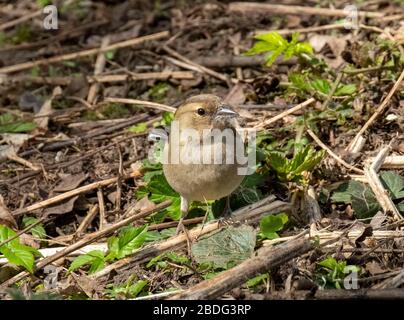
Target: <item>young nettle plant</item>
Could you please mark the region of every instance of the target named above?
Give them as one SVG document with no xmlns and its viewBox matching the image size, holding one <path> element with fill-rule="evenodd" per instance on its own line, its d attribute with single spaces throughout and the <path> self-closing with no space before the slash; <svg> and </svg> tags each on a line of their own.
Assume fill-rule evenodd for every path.
<svg viewBox="0 0 404 320">
<path fill-rule="evenodd" d="M 316 274 L 316 280 L 319 285 L 323 288 L 331 288 L 340 289 L 343 287 L 344 279 L 350 274 L 354 272 L 359 273 L 361 269 L 357 266 L 353 265 L 347 265 L 347 261 L 337 261 L 334 257 L 329 257 L 324 260 L 318 263 Z"/>
<path fill-rule="evenodd" d="M 21 243 L 19 237 L 18 237 L 5 244 L 0 247 L 0 253 L 12 264 L 23 267 L 30 272 L 33 273 L 35 258 L 41 256 L 40 252 L 36 249 L 32 247 Z M 0 243 L 1 243 L 15 236 L 17 234 L 13 230 L 3 225 L 0 225 Z"/>
<path fill-rule="evenodd" d="M 284 154 L 280 152 L 274 151 L 269 152 L 267 160 L 267 165 L 276 172 L 278 177 L 281 182 L 295 182 L 302 185 L 308 185 L 308 173 L 314 169 L 316 165 L 320 163 L 325 154 L 325 150 L 317 151 L 310 145 L 307 145 L 301 148 L 296 152 L 292 159 L 286 158 Z"/>
<path fill-rule="evenodd" d="M 245 54 L 246 55 L 268 54 L 265 57 L 266 65 L 271 66 L 276 60 L 279 56 L 283 55 L 283 60 L 288 60 L 295 56 L 310 55 L 313 53 L 313 49 L 309 43 L 305 42 L 298 42 L 298 33 L 294 33 L 290 41 L 288 41 L 284 38 L 278 33 L 274 32 L 268 32 L 270 33 L 261 34 L 254 37 L 257 41 L 252 48 L 247 51 Z"/>
<path fill-rule="evenodd" d="M 90 266 L 88 273 L 94 273 L 104 268 L 106 263 L 121 259 L 131 254 L 142 246 L 146 240 L 147 232 L 147 225 L 137 228 L 130 226 L 122 228 L 118 236 L 111 236 L 108 240 L 108 253 L 106 254 L 100 250 L 94 250 L 79 256 L 73 260 L 68 271 L 72 272 L 83 266 L 88 265 Z"/>
</svg>

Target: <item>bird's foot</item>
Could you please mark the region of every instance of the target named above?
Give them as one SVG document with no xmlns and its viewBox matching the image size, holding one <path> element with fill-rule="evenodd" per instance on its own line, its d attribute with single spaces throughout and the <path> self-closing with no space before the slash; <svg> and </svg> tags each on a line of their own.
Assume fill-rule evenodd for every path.
<svg viewBox="0 0 404 320">
<path fill-rule="evenodd" d="M 192 241 L 189 235 L 189 233 L 188 231 L 183 223 L 184 218 L 182 217 L 179 221 L 177 226 L 176 233 L 177 236 L 181 234 L 181 232 L 184 232 L 186 238 L 187 244 L 187 249 L 188 257 L 191 258 L 191 249 Z"/>
</svg>

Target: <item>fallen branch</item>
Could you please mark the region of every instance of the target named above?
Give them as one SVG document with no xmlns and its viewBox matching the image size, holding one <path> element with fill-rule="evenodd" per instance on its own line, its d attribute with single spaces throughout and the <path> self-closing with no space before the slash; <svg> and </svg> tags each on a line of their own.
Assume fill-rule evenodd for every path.
<svg viewBox="0 0 404 320">
<path fill-rule="evenodd" d="M 307 132 L 319 146 L 325 150 L 330 156 L 345 167 L 360 174 L 362 174 L 365 172 L 364 171 L 353 166 L 349 164 L 342 159 L 337 155 L 327 146 L 316 136 L 312 130 L 308 129 L 307 128 Z"/>
<path fill-rule="evenodd" d="M 288 115 L 292 114 L 297 111 L 302 109 L 314 102 L 315 102 L 315 98 L 309 98 L 309 99 L 275 116 L 255 126 L 254 125 L 254 129 L 263 129 L 264 127 L 269 125 L 283 118 Z"/>
<path fill-rule="evenodd" d="M 404 77 L 404 69 L 403 69 L 399 77 L 392 88 L 388 94 L 374 113 L 360 130 L 350 144 L 348 148 L 348 150 L 352 150 L 351 149 L 357 142 L 360 138 L 373 123 L 380 114 L 384 111 L 392 97 L 396 91 L 399 87 Z"/>
<path fill-rule="evenodd" d="M 106 102 L 119 103 L 127 104 L 140 105 L 144 106 L 149 107 L 163 111 L 174 112 L 176 111 L 176 108 L 158 103 L 140 100 L 133 99 L 119 98 L 117 98 L 109 97 L 105 99 Z"/>
<path fill-rule="evenodd" d="M 101 187 L 107 186 L 116 182 L 119 178 L 115 177 L 113 178 L 107 179 L 100 181 L 95 182 L 85 186 L 63 193 L 53 197 L 21 209 L 18 209 L 12 212 L 12 216 L 18 216 L 40 209 L 44 208 L 70 198 L 74 196 L 94 190 Z M 139 176 L 139 172 L 134 172 L 122 178 L 123 179 L 127 179 Z"/>
<path fill-rule="evenodd" d="M 48 58 L 36 60 L 37 61 L 23 63 L 0 68 L 0 74 L 3 73 L 5 74 L 30 69 L 36 66 L 52 64 L 53 63 L 77 59 L 89 56 L 95 55 L 101 52 L 106 52 L 122 48 L 138 45 L 148 41 L 154 40 L 158 40 L 167 37 L 169 34 L 168 30 L 161 32 L 120 42 L 107 46 L 102 49 L 97 48 L 85 50 L 81 51 Z"/>
<path fill-rule="evenodd" d="M 311 234 L 306 236 L 306 238 L 312 237 L 316 237 L 321 245 L 328 241 L 335 240 L 339 238 L 344 235 L 344 231 L 332 231 L 334 232 L 322 231 L 321 230 L 316 232 L 311 232 Z M 379 240 L 384 239 L 404 238 L 404 231 L 396 230 L 398 231 L 390 230 L 373 230 L 370 238 Z M 290 236 L 286 237 L 282 237 L 271 240 L 263 240 L 263 246 L 272 246 L 279 243 L 285 242 L 296 239 L 297 236 Z M 345 234 L 345 237 L 353 241 L 355 241 L 359 237 L 363 235 L 363 230 L 356 230 L 354 229 Z M 335 246 L 334 244 L 331 246 Z"/>
<path fill-rule="evenodd" d="M 275 299 L 298 300 L 309 300 L 313 299 L 326 300 L 381 300 L 379 299 L 388 300 L 404 300 L 404 289 L 386 289 L 382 290 L 366 289 L 345 290 L 341 289 L 330 289 L 328 290 L 318 290 L 314 293 L 309 290 L 299 290 L 293 291 L 289 293 L 283 292 L 272 292 L 265 295 L 265 299 L 271 300 Z"/>
<path fill-rule="evenodd" d="M 264 247 L 258 250 L 255 256 L 245 261 L 233 268 L 226 270 L 215 277 L 211 279 L 203 281 L 192 287 L 170 298 L 170 300 L 187 299 L 201 300 L 208 299 L 215 299 L 221 296 L 225 293 L 234 288 L 241 285 L 258 274 L 267 272 L 313 249 L 312 241 L 305 239 L 297 239 L 285 243 L 275 247 Z"/>
<path fill-rule="evenodd" d="M 395 216 L 395 220 L 399 220 L 403 218 L 392 200 L 388 194 L 387 190 L 384 187 L 377 173 L 381 167 L 390 150 L 390 146 L 385 146 L 387 147 L 382 148 L 371 164 L 369 162 L 365 163 L 365 168 L 364 173 L 370 187 L 375 195 L 376 198 L 380 205 L 383 209 L 385 213 L 390 212 Z"/>
<path fill-rule="evenodd" d="M 102 40 L 100 48 L 100 52 L 98 54 L 95 65 L 94 70 L 94 76 L 96 76 L 102 73 L 105 67 L 106 62 L 106 58 L 104 53 L 101 51 L 106 47 L 108 46 L 110 42 L 110 38 L 109 36 L 105 36 Z M 87 101 L 90 105 L 94 103 L 96 98 L 96 96 L 99 90 L 99 84 L 97 83 L 93 83 L 89 89 L 87 97 Z"/>
<path fill-rule="evenodd" d="M 0 25 L 0 31 L 2 31 L 8 29 L 24 22 L 40 16 L 41 14 L 42 16 L 42 9 L 36 11 L 22 16 L 18 18 L 4 23 Z"/>
<path fill-rule="evenodd" d="M 251 12 L 255 12 L 268 13 L 272 15 L 276 14 L 287 15 L 313 15 L 317 16 L 340 17 L 347 17 L 347 12 L 341 9 L 323 8 L 310 7 L 290 5 L 282 5 L 265 3 L 247 2 L 234 2 L 229 4 L 229 10 L 232 11 Z M 360 17 L 376 18 L 380 18 L 384 16 L 384 14 L 380 12 L 371 12 L 359 10 L 357 15 Z"/>
<path fill-rule="evenodd" d="M 163 48 L 165 51 L 174 57 L 180 60 L 184 63 L 188 65 L 188 66 L 189 67 L 183 65 L 183 67 L 187 67 L 187 68 L 192 67 L 189 69 L 202 73 L 207 74 L 225 82 L 229 85 L 230 80 L 228 76 L 225 75 L 200 65 L 192 61 L 165 45 Z M 173 62 L 173 60 L 168 58 L 168 62 L 169 61 Z"/>
<path fill-rule="evenodd" d="M 100 75 L 94 75 L 86 77 L 88 83 L 92 84 L 95 83 L 112 83 L 130 81 L 155 80 L 182 79 L 194 79 L 194 73 L 189 71 L 163 71 L 161 72 L 152 72 L 140 73 L 122 74 Z M 75 79 L 75 77 L 61 76 L 49 77 L 45 76 L 43 77 L 39 76 L 23 75 L 13 76 L 1 75 L 0 80 L 0 84 L 9 84 L 25 82 L 30 82 L 38 84 L 45 84 L 59 86 L 69 86 Z"/>
</svg>

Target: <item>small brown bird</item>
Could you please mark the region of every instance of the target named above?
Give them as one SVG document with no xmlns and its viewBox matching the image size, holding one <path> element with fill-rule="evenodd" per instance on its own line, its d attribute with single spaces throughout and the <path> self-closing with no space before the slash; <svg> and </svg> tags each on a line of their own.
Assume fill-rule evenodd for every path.
<svg viewBox="0 0 404 320">
<path fill-rule="evenodd" d="M 182 221 L 188 212 L 189 204 L 193 201 L 217 200 L 229 196 L 240 184 L 245 176 L 239 174 L 238 169 L 240 165 L 237 162 L 237 152 L 236 148 L 242 146 L 242 154 L 244 154 L 244 145 L 240 136 L 235 129 L 237 125 L 236 118 L 238 114 L 222 101 L 219 97 L 208 94 L 204 94 L 190 97 L 176 110 L 169 137 L 164 149 L 164 154 L 167 160 L 163 165 L 163 171 L 170 186 L 181 195 L 181 210 L 182 216 L 178 225 L 177 232 L 184 227 Z M 173 133 L 174 123 L 179 129 L 177 134 Z M 196 136 L 188 133 L 188 131 L 199 134 Z M 220 136 L 224 131 L 226 138 Z M 215 157 L 219 157 L 222 161 L 217 161 Z M 173 154 L 175 149 L 177 155 Z"/>
</svg>

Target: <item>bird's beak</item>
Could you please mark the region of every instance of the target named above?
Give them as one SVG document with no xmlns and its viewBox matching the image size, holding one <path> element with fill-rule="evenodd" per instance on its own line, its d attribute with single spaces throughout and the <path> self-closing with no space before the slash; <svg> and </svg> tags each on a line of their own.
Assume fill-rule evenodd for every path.
<svg viewBox="0 0 404 320">
<path fill-rule="evenodd" d="M 228 107 L 226 106 L 221 106 L 217 111 L 215 116 L 218 117 L 235 117 L 239 116 L 239 114 Z"/>
</svg>

